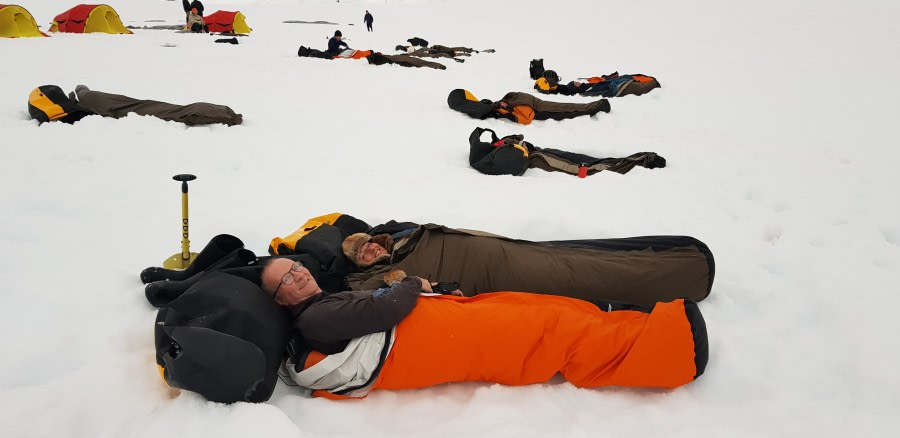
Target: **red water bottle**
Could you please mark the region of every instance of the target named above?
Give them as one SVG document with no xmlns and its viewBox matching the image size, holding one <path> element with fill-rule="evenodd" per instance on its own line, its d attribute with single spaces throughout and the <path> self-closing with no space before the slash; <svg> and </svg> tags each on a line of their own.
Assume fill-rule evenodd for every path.
<svg viewBox="0 0 900 438">
<path fill-rule="evenodd" d="M 581 164 L 578 170 L 578 177 L 581 178 L 586 178 L 587 174 L 587 167 L 583 164 Z"/>
</svg>

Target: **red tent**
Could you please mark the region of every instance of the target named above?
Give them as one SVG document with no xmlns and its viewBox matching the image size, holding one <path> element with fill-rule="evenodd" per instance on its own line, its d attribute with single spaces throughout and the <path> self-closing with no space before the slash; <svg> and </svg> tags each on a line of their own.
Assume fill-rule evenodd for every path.
<svg viewBox="0 0 900 438">
<path fill-rule="evenodd" d="M 125 27 L 117 13 L 112 7 L 102 4 L 80 4 L 56 16 L 51 25 L 50 32 L 56 32 L 79 33 L 91 33 L 98 32 L 114 34 L 131 34 L 132 32 Z"/>
<path fill-rule="evenodd" d="M 244 15 L 239 11 L 221 11 L 221 10 L 202 18 L 208 27 L 209 32 L 218 33 L 226 33 L 231 32 L 237 34 L 249 34 L 252 30 L 247 26 Z"/>
<path fill-rule="evenodd" d="M 56 16 L 53 21 L 57 23 L 57 27 L 59 32 L 83 33 L 87 18 L 96 5 L 81 4 Z"/>
</svg>

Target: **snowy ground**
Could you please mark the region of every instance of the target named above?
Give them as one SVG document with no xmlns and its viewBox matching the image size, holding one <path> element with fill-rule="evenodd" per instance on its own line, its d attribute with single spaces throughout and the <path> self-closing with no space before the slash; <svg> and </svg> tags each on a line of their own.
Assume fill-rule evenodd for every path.
<svg viewBox="0 0 900 438">
<path fill-rule="evenodd" d="M 41 39 L 0 39 L 0 241 L 4 250 L 0 259 L 0 430 L 5 437 L 244 436 L 833 436 L 887 436 L 899 426 L 897 316 L 900 257 L 898 115 L 898 3 L 886 1 L 779 1 L 731 2 L 650 0 L 631 4 L 608 1 L 368 1 L 233 0 L 206 2 L 207 11 L 241 9 L 254 32 L 237 46 L 214 44 L 210 36 L 138 29 L 133 36 L 64 34 Z M 186 171 L 199 176 L 191 185 L 191 235 L 195 251 L 214 234 L 234 233 L 260 254 L 272 237 L 289 233 L 309 217 L 340 210 L 375 224 L 392 218 L 478 229 L 531 240 L 621 237 L 652 234 L 689 234 L 709 244 L 717 259 L 717 276 L 711 296 L 700 305 L 710 328 L 711 357 L 705 376 L 674 391 L 611 388 L 587 391 L 560 381 L 525 387 L 462 383 L 413 391 L 377 392 L 362 401 L 342 402 L 304 398 L 282 385 L 269 403 L 220 405 L 190 393 L 172 394 L 155 370 L 152 327 L 155 311 L 145 300 L 137 273 L 179 250 L 180 191 L 170 176 Z M 503 120 L 476 121 L 446 108 L 446 93 L 462 86 L 481 98 L 497 99 L 508 91 L 529 91 L 528 60 L 541 57 L 565 79 L 613 72 L 651 74 L 665 87 L 645 96 L 614 99 L 611 114 L 522 127 Z M 69 91 L 81 83 L 98 90 L 177 103 L 200 101 L 227 104 L 245 116 L 242 127 L 193 127 L 136 115 L 119 120 L 90 117 L 73 126 L 29 121 L 25 102 L 32 88 L 54 83 Z M 478 125 L 504 134 L 522 133 L 535 144 L 605 157 L 653 150 L 669 160 L 667 169 L 598 174 L 585 179 L 531 169 L 524 177 L 486 177 L 467 167 L 468 134 Z M 438 44 L 497 49 L 439 71 L 297 58 L 297 46 L 323 47 L 338 27 L 355 48 L 385 51 L 416 35 Z M 180 4 L 164 0 L 110 1 L 128 26 L 182 22 Z M 20 1 L 43 26 L 75 2 L 60 0 Z M 375 33 L 366 33 L 362 19 L 366 8 L 375 16 Z M 283 24 L 285 20 L 330 21 L 341 25 Z"/>
</svg>

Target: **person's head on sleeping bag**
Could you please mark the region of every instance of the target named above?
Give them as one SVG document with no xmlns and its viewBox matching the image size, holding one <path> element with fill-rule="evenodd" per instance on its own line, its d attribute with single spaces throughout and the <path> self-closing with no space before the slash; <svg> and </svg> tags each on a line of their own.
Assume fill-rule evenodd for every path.
<svg viewBox="0 0 900 438">
<path fill-rule="evenodd" d="M 374 236 L 364 233 L 357 233 L 347 237 L 342 244 L 342 250 L 345 256 L 358 267 L 365 268 L 372 266 L 377 262 L 389 258 L 393 240 L 388 234 L 382 234 Z"/>
<path fill-rule="evenodd" d="M 284 306 L 296 305 L 306 301 L 322 293 L 321 289 L 307 268 L 300 263 L 286 258 L 275 258 L 266 264 L 262 272 L 262 287 L 264 291 L 271 295 L 277 304 Z"/>
</svg>

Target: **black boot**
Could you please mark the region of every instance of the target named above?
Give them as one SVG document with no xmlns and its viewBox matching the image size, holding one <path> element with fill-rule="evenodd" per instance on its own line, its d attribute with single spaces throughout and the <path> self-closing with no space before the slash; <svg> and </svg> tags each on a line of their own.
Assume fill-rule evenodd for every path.
<svg viewBox="0 0 900 438">
<path fill-rule="evenodd" d="M 214 263 L 203 270 L 184 280 L 163 280 L 150 283 L 145 286 L 145 294 L 149 302 L 156 307 L 168 305 L 171 301 L 177 298 L 205 276 L 209 272 L 225 270 L 229 268 L 235 268 L 246 267 L 255 264 L 256 260 L 256 256 L 252 251 L 241 248 L 233 251 L 229 254 Z"/>
<path fill-rule="evenodd" d="M 200 252 L 192 263 L 185 270 L 177 270 L 167 269 L 160 267 L 151 267 L 142 271 L 140 275 L 142 282 L 145 284 L 163 280 L 185 280 L 202 271 L 237 249 L 245 247 L 243 243 L 239 238 L 226 234 L 220 234 L 211 239 L 204 249 Z"/>
</svg>

